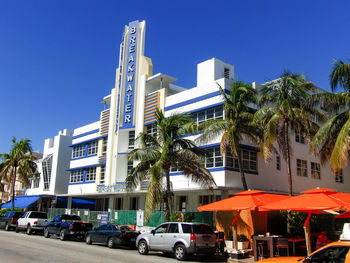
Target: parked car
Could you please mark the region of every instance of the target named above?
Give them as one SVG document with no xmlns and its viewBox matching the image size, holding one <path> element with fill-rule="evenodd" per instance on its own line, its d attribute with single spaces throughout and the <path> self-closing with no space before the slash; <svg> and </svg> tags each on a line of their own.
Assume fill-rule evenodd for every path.
<svg viewBox="0 0 350 263">
<path fill-rule="evenodd" d="M 271 262 L 286 263 L 298 263 L 302 262 L 305 263 L 311 262 L 309 263 L 321 263 L 325 262 L 330 263 L 332 262 L 337 263 L 346 263 L 350 262 L 350 255 L 349 251 L 350 247 L 350 241 L 340 241 L 338 242 L 333 242 L 322 247 L 314 252 L 310 255 L 306 257 L 276 257 L 264 259 L 258 262 L 265 263 Z"/>
<path fill-rule="evenodd" d="M 82 222 L 80 216 L 74 215 L 63 214 L 57 216 L 50 222 L 45 226 L 44 231 L 44 237 L 48 238 L 52 235 L 58 235 L 61 241 L 66 240 L 70 238 L 76 238 L 84 240 L 85 236 L 88 231 L 92 230 L 93 226 L 91 223 L 86 222 Z"/>
<path fill-rule="evenodd" d="M 128 226 L 112 224 L 105 224 L 88 232 L 86 238 L 86 243 L 89 244 L 96 243 L 100 243 L 106 245 L 110 248 L 117 246 L 124 246 L 135 247 L 135 243 L 136 239 L 140 232 L 135 231 Z"/>
<path fill-rule="evenodd" d="M 16 225 L 16 232 L 18 232 L 21 230 L 26 230 L 26 233 L 29 235 L 36 231 L 42 231 L 44 227 L 47 223 L 48 222 L 47 215 L 45 212 L 35 211 L 30 211 L 25 213 L 24 212 L 23 216 L 18 219 Z"/>
<path fill-rule="evenodd" d="M 6 211 L 3 216 L 0 216 L 0 227 L 3 228 L 7 231 L 12 230 L 10 229 L 15 229 L 18 218 L 19 218 L 25 213 L 21 211 Z"/>
<path fill-rule="evenodd" d="M 205 255 L 209 256 L 214 254 L 216 250 L 216 236 L 209 224 L 196 223 L 174 222 L 169 222 L 160 225 L 154 229 L 149 233 L 144 233 L 139 235 L 136 241 L 136 245 L 140 254 L 145 255 L 150 251 L 161 251 L 165 253 L 174 253 L 176 259 L 183 260 L 190 254 Z"/>
</svg>

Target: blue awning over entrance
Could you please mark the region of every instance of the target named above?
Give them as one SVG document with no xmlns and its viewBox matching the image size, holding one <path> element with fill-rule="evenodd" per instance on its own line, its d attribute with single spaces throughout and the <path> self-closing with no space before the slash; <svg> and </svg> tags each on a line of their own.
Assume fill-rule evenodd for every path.
<svg viewBox="0 0 350 263">
<path fill-rule="evenodd" d="M 17 196 L 15 197 L 14 206 L 16 208 L 27 208 L 32 204 L 41 198 L 40 197 L 39 195 L 34 195 L 36 196 Z M 1 208 L 12 208 L 12 200 L 11 200 L 1 206 Z"/>
</svg>

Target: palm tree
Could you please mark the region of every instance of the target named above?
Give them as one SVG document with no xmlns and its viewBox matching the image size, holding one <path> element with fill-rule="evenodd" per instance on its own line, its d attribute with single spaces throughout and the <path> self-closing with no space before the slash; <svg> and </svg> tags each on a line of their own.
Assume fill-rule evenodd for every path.
<svg viewBox="0 0 350 263">
<path fill-rule="evenodd" d="M 2 161 L 0 164 L 0 176 L 3 181 L 7 182 L 10 188 L 10 195 L 12 195 L 12 210 L 14 209 L 15 189 L 15 185 L 17 180 L 27 186 L 29 185 L 29 179 L 35 175 L 37 167 L 35 162 L 36 158 L 32 155 L 31 140 L 27 139 L 22 139 L 17 142 L 15 137 L 13 137 L 12 142 L 13 144 L 9 153 L 0 154 L 0 158 Z"/>
<path fill-rule="evenodd" d="M 196 146 L 193 141 L 183 137 L 187 134 L 193 134 L 196 130 L 193 121 L 189 115 L 183 114 L 174 114 L 166 118 L 161 110 L 156 110 L 156 127 L 157 131 L 155 135 L 148 134 L 144 132 L 139 135 L 136 140 L 141 143 L 141 148 L 137 148 L 129 153 L 129 160 L 137 162 L 137 165 L 131 169 L 126 179 L 128 190 L 134 189 L 143 181 L 147 180 L 149 184 L 145 202 L 145 218 L 148 219 L 155 208 L 164 200 L 166 205 L 165 214 L 168 219 L 173 212 L 173 195 L 170 178 L 170 169 L 172 168 L 176 170 L 183 171 L 184 176 L 191 178 L 193 182 L 198 183 L 202 186 L 211 188 L 215 183 L 210 172 L 203 166 L 201 157 L 204 153 L 204 150 Z M 164 180 L 165 178 L 165 194 L 164 191 Z"/>
<path fill-rule="evenodd" d="M 306 99 L 315 91 L 315 87 L 311 82 L 306 82 L 303 76 L 299 74 L 294 74 L 284 70 L 279 79 L 269 82 L 262 87 L 258 105 L 263 106 L 255 114 L 254 118 L 256 122 L 264 128 L 264 133 L 262 143 L 262 152 L 265 160 L 269 160 L 273 152 L 278 152 L 273 143 L 277 142 L 279 149 L 287 165 L 289 195 L 293 194 L 291 163 L 291 158 L 293 154 L 290 139 L 291 130 L 296 130 L 302 137 L 309 137 L 316 133 L 318 127 L 314 121 L 323 119 L 324 117 L 321 112 L 312 107 L 308 107 L 305 103 Z"/>
<path fill-rule="evenodd" d="M 245 138 L 254 143 L 258 142 L 261 135 L 261 129 L 252 122 L 253 118 L 252 109 L 249 108 L 249 105 L 256 102 L 256 91 L 250 85 L 240 81 L 235 81 L 227 93 L 219 86 L 220 91 L 224 101 L 224 112 L 225 118 L 223 119 L 210 120 L 202 124 L 200 128 L 204 133 L 196 139 L 197 143 L 207 143 L 221 136 L 221 140 L 220 149 L 222 154 L 232 154 L 237 157 L 243 189 L 246 190 L 248 189 L 245 176 L 242 158 L 242 153 L 241 144 Z"/>
<path fill-rule="evenodd" d="M 340 60 L 335 62 L 330 77 L 330 83 L 331 91 L 334 92 L 338 86 L 342 87 L 346 92 L 334 93 L 330 93 L 326 92 L 321 94 L 314 94 L 310 100 L 311 105 L 321 105 L 323 110 L 324 110 L 330 114 L 330 119 L 322 125 L 314 137 L 311 143 L 311 150 L 319 154 L 322 163 L 329 161 L 333 172 L 335 174 L 339 173 L 346 164 L 349 156 L 350 144 L 349 136 L 350 132 L 350 64 Z"/>
<path fill-rule="evenodd" d="M 331 91 L 334 92 L 337 87 L 338 86 L 342 87 L 344 90 L 350 92 L 350 63 L 345 63 L 341 60 L 339 60 L 334 63 L 332 71 L 329 77 L 330 79 L 330 83 Z"/>
</svg>

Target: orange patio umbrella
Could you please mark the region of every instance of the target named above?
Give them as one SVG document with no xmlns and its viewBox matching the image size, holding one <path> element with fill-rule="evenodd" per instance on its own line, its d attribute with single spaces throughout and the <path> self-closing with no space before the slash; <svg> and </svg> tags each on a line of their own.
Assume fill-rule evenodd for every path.
<svg viewBox="0 0 350 263">
<path fill-rule="evenodd" d="M 348 211 L 350 207 L 350 194 L 338 192 L 334 189 L 320 188 L 315 188 L 307 191 L 303 191 L 301 195 L 290 197 L 290 198 L 262 206 L 261 209 L 272 210 L 288 210 L 309 213 L 304 225 L 305 236 L 308 254 L 311 253 L 310 230 L 310 225 L 309 221 L 312 213 L 325 213 L 333 211 Z"/>
<path fill-rule="evenodd" d="M 265 193 L 264 191 L 254 190 L 248 190 L 242 192 L 236 193 L 235 196 L 222 200 L 198 207 L 198 211 L 228 211 L 237 210 L 236 215 L 232 223 L 233 225 L 233 238 L 234 248 L 237 248 L 237 235 L 236 224 L 238 220 L 239 213 L 243 210 L 258 210 L 261 206 L 275 202 L 281 200 L 291 197 L 285 195 L 273 194 Z"/>
</svg>

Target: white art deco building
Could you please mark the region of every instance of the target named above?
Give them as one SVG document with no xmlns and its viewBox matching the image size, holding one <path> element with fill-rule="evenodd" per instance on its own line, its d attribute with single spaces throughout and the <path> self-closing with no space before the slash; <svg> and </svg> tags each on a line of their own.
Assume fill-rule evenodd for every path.
<svg viewBox="0 0 350 263">
<path fill-rule="evenodd" d="M 190 113 L 198 123 L 211 119 L 223 118 L 223 103 L 218 86 L 228 89 L 234 80 L 234 67 L 216 58 L 212 58 L 197 65 L 197 86 L 192 88 L 183 88 L 174 84 L 177 78 L 161 73 L 153 74 L 152 60 L 144 55 L 146 21 L 135 21 L 126 26 L 120 49 L 119 66 L 116 71 L 115 87 L 103 99 L 104 109 L 96 114 L 98 121 L 74 129 L 61 132 L 52 140 L 46 140 L 42 165 L 42 175 L 40 183 L 28 190 L 27 194 L 43 194 L 48 193 L 71 198 L 91 198 L 96 200 L 96 210 L 136 210 L 144 208 L 144 200 L 148 185 L 145 181 L 134 192 L 126 193 L 124 182 L 129 169 L 134 165 L 127 160 L 127 153 L 134 148 L 135 136 L 144 131 L 154 134 L 155 111 L 157 107 L 163 110 L 167 116 L 175 112 Z M 217 187 L 211 192 L 193 183 L 178 171 L 171 171 L 171 181 L 175 193 L 176 209 L 180 211 L 196 211 L 198 206 L 226 197 L 242 190 L 237 160 L 231 156 L 222 156 L 219 149 L 220 138 L 207 145 L 201 145 L 210 153 L 204 163 L 214 177 Z M 317 187 L 325 187 L 350 192 L 350 185 L 346 183 L 347 176 L 340 175 L 335 178 L 328 165 L 322 167 L 318 158 L 309 154 L 309 149 L 300 136 L 294 134 L 292 138 L 294 155 L 292 160 L 293 186 L 295 192 Z M 271 162 L 265 163 L 257 146 L 246 144 L 241 146 L 246 178 L 249 188 L 282 193 L 288 193 L 287 173 L 285 161 L 279 156 L 274 156 Z M 254 82 L 252 86 L 258 89 L 260 85 Z M 48 162 L 51 157 L 51 164 L 48 175 Z M 342 173 L 349 174 L 347 166 Z"/>
</svg>

